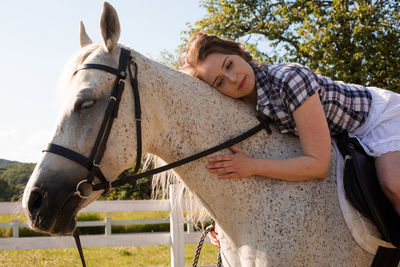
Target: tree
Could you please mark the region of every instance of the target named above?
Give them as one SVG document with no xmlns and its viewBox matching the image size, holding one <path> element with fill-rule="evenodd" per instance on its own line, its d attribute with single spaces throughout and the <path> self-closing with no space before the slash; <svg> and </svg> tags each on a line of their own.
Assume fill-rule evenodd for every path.
<svg viewBox="0 0 400 267">
<path fill-rule="evenodd" d="M 12 198 L 16 191 L 13 185 L 8 184 L 7 182 L 0 179 L 0 202 L 5 201 L 11 201 Z"/>
<path fill-rule="evenodd" d="M 18 201 L 24 190 L 26 184 L 36 164 L 30 163 L 22 163 L 14 162 L 3 160 L 4 164 L 0 166 L 0 201 Z"/>
<path fill-rule="evenodd" d="M 28 182 L 29 178 L 31 175 L 36 164 L 32 163 L 17 163 L 19 164 L 14 164 L 4 165 L 0 167 L 0 179 L 6 181 L 10 184 L 15 185 L 21 184 L 24 185 Z"/>
<path fill-rule="evenodd" d="M 347 82 L 380 87 L 400 92 L 400 4 L 395 0 L 258 0 L 201 0 L 200 5 L 207 10 L 207 15 L 202 19 L 189 26 L 182 39 L 187 40 L 188 36 L 194 32 L 200 31 L 243 42 L 257 61 L 273 63 L 288 61 L 300 63 L 306 65 L 319 74 Z M 265 43 L 269 44 L 269 48 L 265 47 Z"/>
</svg>

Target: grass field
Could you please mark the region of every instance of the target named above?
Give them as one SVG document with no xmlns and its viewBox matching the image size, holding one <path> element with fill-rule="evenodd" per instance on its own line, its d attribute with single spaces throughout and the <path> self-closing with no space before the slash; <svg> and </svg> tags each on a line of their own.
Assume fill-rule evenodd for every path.
<svg viewBox="0 0 400 267">
<path fill-rule="evenodd" d="M 102 248 L 84 248 L 85 258 L 88 266 L 100 266 L 104 267 L 109 266 L 170 266 L 171 259 L 169 246 L 142 246 L 138 247 L 124 247 Z M 14 267 L 64 266 L 81 266 L 79 255 L 77 249 L 39 249 L 37 250 L 24 250 L 0 251 L 0 266 Z M 214 246 L 210 244 L 204 244 L 199 261 L 199 266 L 204 265 L 216 265 L 218 249 Z M 185 265 L 191 266 L 197 245 L 185 245 Z"/>
<path fill-rule="evenodd" d="M 84 248 L 84 253 L 88 266 L 170 266 L 171 259 L 170 254 L 170 246 L 149 246 L 127 247 L 91 248 Z M 38 249 L 36 250 L 20 250 L 0 251 L 0 266 L 30 267 L 35 266 L 81 266 L 79 255 L 77 249 Z M 119 213 L 86 213 L 78 215 L 78 219 L 83 220 L 104 220 L 104 216 L 111 216 L 112 220 L 150 219 L 159 218 L 167 218 L 170 212 L 121 212 Z M 204 265 L 216 265 L 218 249 L 210 244 L 204 244 L 199 261 L 199 266 Z M 189 244 L 185 246 L 185 265 L 191 266 L 197 245 L 193 244 Z M 15 219 L 22 221 L 26 221 L 24 215 L 0 215 L 0 222 L 9 222 Z M 4 228 L 0 230 L 0 237 L 10 237 L 12 233 L 11 229 Z M 126 232 L 135 232 L 144 230 L 136 227 L 145 227 L 143 226 L 135 226 L 135 229 L 126 229 Z M 21 228 L 20 234 L 32 235 L 29 231 Z"/>
</svg>

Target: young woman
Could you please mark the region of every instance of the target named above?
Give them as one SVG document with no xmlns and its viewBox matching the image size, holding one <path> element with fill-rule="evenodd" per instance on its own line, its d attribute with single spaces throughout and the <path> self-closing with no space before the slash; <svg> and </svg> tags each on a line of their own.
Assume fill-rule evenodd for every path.
<svg viewBox="0 0 400 267">
<path fill-rule="evenodd" d="M 331 151 L 331 136 L 344 132 L 357 137 L 367 153 L 375 158 L 375 164 L 381 187 L 393 205 L 396 211 L 400 213 L 400 95 L 382 89 L 338 82 L 316 74 L 307 68 L 298 64 L 288 63 L 273 65 L 257 65 L 252 62 L 252 58 L 239 43 L 196 32 L 190 39 L 181 62 L 182 70 L 206 82 L 225 95 L 241 100 L 252 105 L 260 112 L 274 120 L 281 134 L 291 132 L 299 136 L 302 149 L 302 156 L 288 159 L 263 159 L 250 157 L 236 146 L 231 148 L 233 154 L 214 157 L 209 159 L 210 163 L 207 167 L 211 173 L 217 174 L 220 179 L 240 178 L 257 175 L 290 181 L 299 181 L 327 177 Z"/>
</svg>

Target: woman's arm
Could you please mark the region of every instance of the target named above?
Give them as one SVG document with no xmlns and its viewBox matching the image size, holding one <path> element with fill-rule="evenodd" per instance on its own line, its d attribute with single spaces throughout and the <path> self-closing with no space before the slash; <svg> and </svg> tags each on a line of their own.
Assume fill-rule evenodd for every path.
<svg viewBox="0 0 400 267">
<path fill-rule="evenodd" d="M 209 159 L 210 163 L 207 167 L 211 173 L 218 173 L 218 178 L 225 179 L 239 178 L 257 175 L 290 181 L 299 181 L 317 178 L 325 178 L 328 172 L 331 152 L 331 140 L 329 130 L 323 108 L 317 92 L 296 109 L 293 114 L 301 144 L 303 155 L 298 157 L 286 159 L 262 159 L 249 157 L 241 150 L 234 146 L 231 149 L 235 154 L 214 157 Z"/>
</svg>

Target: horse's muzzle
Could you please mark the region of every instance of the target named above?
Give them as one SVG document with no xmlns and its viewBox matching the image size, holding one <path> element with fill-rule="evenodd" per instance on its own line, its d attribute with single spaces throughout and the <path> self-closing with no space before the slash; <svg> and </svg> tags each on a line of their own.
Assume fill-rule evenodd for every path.
<svg viewBox="0 0 400 267">
<path fill-rule="evenodd" d="M 75 217 L 84 200 L 75 194 L 76 186 L 78 177 L 82 177 L 85 172 L 84 168 L 70 168 L 66 171 L 61 172 L 47 167 L 41 164 L 35 168 L 25 190 L 23 200 L 23 207 L 30 226 L 35 230 L 52 234 L 64 234 L 72 232 L 76 226 Z"/>
<path fill-rule="evenodd" d="M 72 193 L 67 196 L 64 200 L 60 202 L 50 199 L 48 193 L 42 189 L 35 187 L 30 193 L 26 209 L 25 211 L 31 227 L 37 231 L 53 234 L 67 234 L 72 232 L 76 226 L 75 216 L 78 211 L 82 199 Z M 58 205 L 54 203 L 60 203 Z"/>
<path fill-rule="evenodd" d="M 34 228 L 38 228 L 42 231 L 46 231 L 50 229 L 51 225 L 49 221 L 50 220 L 44 220 L 44 214 L 47 209 L 48 205 L 48 200 L 47 195 L 44 191 L 39 188 L 36 187 L 31 190 L 28 202 L 27 209 L 27 215 L 29 220 Z"/>
</svg>

